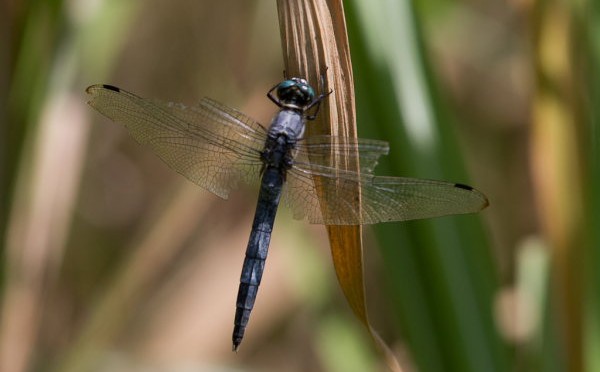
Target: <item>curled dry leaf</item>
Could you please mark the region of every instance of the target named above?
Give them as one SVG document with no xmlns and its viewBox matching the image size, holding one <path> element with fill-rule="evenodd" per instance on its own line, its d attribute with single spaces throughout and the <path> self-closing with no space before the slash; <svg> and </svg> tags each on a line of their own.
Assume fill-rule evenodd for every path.
<svg viewBox="0 0 600 372">
<path fill-rule="evenodd" d="M 352 69 L 342 1 L 338 0 L 277 0 L 285 67 L 287 76 L 305 77 L 318 91 L 333 90 L 333 94 L 329 96 L 315 123 L 307 128 L 309 135 L 328 134 L 340 139 L 357 138 Z M 329 226 L 327 227 L 336 274 L 344 294 L 354 313 L 367 328 L 376 343 L 385 356 L 388 365 L 392 370 L 401 371 L 400 367 L 392 352 L 370 325 L 366 309 L 363 275 L 362 230 L 361 226 Z M 331 165 L 337 169 L 358 171 L 360 166 L 349 157 L 340 156 L 334 157 Z M 327 208 L 327 199 L 321 198 L 321 208 Z M 356 193 L 360 196 L 360 191 L 357 187 Z M 318 186 L 320 180 L 314 179 Z M 355 202 L 360 203 L 360 198 Z"/>
</svg>

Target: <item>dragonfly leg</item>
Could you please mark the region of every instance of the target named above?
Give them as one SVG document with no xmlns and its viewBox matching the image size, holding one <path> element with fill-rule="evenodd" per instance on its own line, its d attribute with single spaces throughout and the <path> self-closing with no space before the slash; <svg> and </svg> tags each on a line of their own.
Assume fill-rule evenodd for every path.
<svg viewBox="0 0 600 372">
<path fill-rule="evenodd" d="M 319 111 L 321 102 L 331 94 L 333 93 L 333 90 L 330 90 L 329 92 L 321 94 L 313 100 L 310 104 L 305 107 L 304 111 L 306 112 L 312 108 L 314 107 L 314 111 L 310 114 L 306 116 L 307 121 L 308 120 L 315 120 Z"/>
<path fill-rule="evenodd" d="M 274 103 L 279 107 L 282 108 L 283 106 L 281 102 L 273 93 L 278 87 L 280 84 L 278 83 L 269 90 L 267 94 L 267 97 Z"/>
</svg>

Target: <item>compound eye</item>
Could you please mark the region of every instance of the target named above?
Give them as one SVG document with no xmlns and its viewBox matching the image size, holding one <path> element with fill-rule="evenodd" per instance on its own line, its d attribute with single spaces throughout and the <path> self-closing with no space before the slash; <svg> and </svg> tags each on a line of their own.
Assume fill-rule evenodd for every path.
<svg viewBox="0 0 600 372">
<path fill-rule="evenodd" d="M 301 90 L 303 93 L 305 97 L 306 103 L 311 103 L 315 96 L 315 93 L 313 89 L 310 85 L 306 84 L 301 86 Z"/>
<path fill-rule="evenodd" d="M 296 82 L 292 80 L 285 80 L 278 85 L 277 90 L 277 95 L 281 101 L 287 101 L 293 96 L 293 92 L 296 85 Z"/>
<path fill-rule="evenodd" d="M 312 87 L 304 79 L 296 78 L 291 78 L 293 79 L 286 80 L 280 83 L 277 88 L 277 96 L 282 102 L 295 105 L 302 106 L 308 105 L 314 98 L 315 93 Z"/>
</svg>

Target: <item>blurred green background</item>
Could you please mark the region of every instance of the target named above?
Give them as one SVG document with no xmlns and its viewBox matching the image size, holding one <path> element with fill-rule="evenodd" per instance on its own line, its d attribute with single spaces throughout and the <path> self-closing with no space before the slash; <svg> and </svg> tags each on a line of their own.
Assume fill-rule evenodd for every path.
<svg viewBox="0 0 600 372">
<path fill-rule="evenodd" d="M 0 371 L 263 370 L 284 371 L 378 371 L 385 368 L 366 332 L 353 317 L 336 283 L 324 228 L 293 220 L 283 208 L 279 214 L 261 291 L 243 344 L 237 354 L 229 351 L 236 291 L 256 199 L 255 190 L 240 189 L 227 202 L 189 183 L 128 137 L 124 129 L 93 112 L 85 103 L 85 87 L 95 83 L 110 83 L 146 97 L 191 104 L 208 95 L 267 124 L 275 108 L 265 97 L 266 90 L 281 79 L 283 66 L 276 8 L 274 1 L 57 0 L 0 2 L 0 188 L 1 278 Z M 377 174 L 439 179 L 471 184 L 489 196 L 491 206 L 480 214 L 381 225 L 367 231 L 365 250 L 368 304 L 373 324 L 408 371 L 600 371 L 598 308 L 600 281 L 595 269 L 600 245 L 600 199 L 593 191 L 600 187 L 596 95 L 600 85 L 595 69 L 600 56 L 600 35 L 595 27 L 599 8 L 595 2 L 457 1 L 422 0 L 411 2 L 345 1 L 356 89 L 359 135 L 391 142 L 390 156 L 378 167 Z"/>
</svg>

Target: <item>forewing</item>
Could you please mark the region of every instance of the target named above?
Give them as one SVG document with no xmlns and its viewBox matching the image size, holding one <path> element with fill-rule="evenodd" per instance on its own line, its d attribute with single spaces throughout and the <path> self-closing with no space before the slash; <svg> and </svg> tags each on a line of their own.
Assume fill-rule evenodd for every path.
<svg viewBox="0 0 600 372">
<path fill-rule="evenodd" d="M 393 177 L 377 177 L 372 175 L 338 170 L 326 166 L 312 165 L 309 167 L 295 166 L 289 171 L 284 192 L 284 203 L 291 207 L 295 218 L 301 219 L 305 218 L 311 223 L 334 225 L 347 225 L 370 224 L 392 221 L 402 221 L 476 212 L 488 206 L 487 198 L 480 192 L 466 185 L 438 181 Z"/>
<path fill-rule="evenodd" d="M 197 106 L 187 107 L 183 105 L 144 99 L 121 89 L 106 85 L 92 85 L 86 91 L 90 97 L 88 104 L 102 114 L 126 127 L 133 138 L 142 144 L 150 146 L 155 153 L 172 168 L 193 182 L 223 198 L 227 198 L 230 192 L 239 182 L 254 183 L 259 180 L 261 164 L 260 155 L 266 136 L 266 131 L 261 125 L 237 111 L 205 98 Z"/>
</svg>

